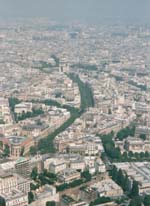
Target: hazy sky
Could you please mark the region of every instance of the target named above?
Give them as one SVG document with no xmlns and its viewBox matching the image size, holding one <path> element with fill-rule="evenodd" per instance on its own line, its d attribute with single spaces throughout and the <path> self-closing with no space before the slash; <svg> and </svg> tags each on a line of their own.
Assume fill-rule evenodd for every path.
<svg viewBox="0 0 150 206">
<path fill-rule="evenodd" d="M 129 21 L 131 20 L 135 21 L 150 22 L 150 0 L 0 0 L 0 17 L 6 18 L 9 17 L 48 17 L 53 20 L 64 21 L 68 20 L 73 21 L 100 22 L 106 19 L 110 19 L 114 21 L 118 19 L 123 22 Z"/>
</svg>

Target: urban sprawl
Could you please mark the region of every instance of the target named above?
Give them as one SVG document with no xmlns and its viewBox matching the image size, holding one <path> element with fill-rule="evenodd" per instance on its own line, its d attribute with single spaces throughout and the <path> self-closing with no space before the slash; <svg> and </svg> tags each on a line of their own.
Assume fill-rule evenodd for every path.
<svg viewBox="0 0 150 206">
<path fill-rule="evenodd" d="M 107 206 L 150 206 L 150 29 L 149 25 L 143 26 L 130 25 L 124 26 L 120 25 L 108 26 L 101 25 L 97 26 L 83 25 L 77 23 L 61 25 L 57 23 L 42 19 L 27 21 L 22 20 L 15 23 L 6 23 L 0 22 L 0 129 L 0 205 L 5 206 L 84 206 L 92 206 L 96 205 Z"/>
</svg>

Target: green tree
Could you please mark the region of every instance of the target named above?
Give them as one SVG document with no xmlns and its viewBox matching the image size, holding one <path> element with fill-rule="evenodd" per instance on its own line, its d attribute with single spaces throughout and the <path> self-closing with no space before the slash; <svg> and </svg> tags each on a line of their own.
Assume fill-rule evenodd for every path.
<svg viewBox="0 0 150 206">
<path fill-rule="evenodd" d="M 5 146 L 4 153 L 3 153 L 5 157 L 8 157 L 10 154 L 10 147 L 6 144 Z"/>
<path fill-rule="evenodd" d="M 91 175 L 88 170 L 86 171 L 85 171 L 81 173 L 81 177 L 85 178 L 87 180 L 85 181 L 90 181 L 92 176 Z"/>
<path fill-rule="evenodd" d="M 140 153 L 140 157 L 142 160 L 145 156 L 145 153 L 143 152 Z"/>
<path fill-rule="evenodd" d="M 122 188 L 124 185 L 124 176 L 121 169 L 119 169 L 117 177 L 117 182 Z"/>
<path fill-rule="evenodd" d="M 131 186 L 130 181 L 127 175 L 125 175 L 124 180 L 124 186 L 123 187 L 124 191 L 129 192 L 131 190 Z"/>
<path fill-rule="evenodd" d="M 118 172 L 116 166 L 113 166 L 113 168 L 111 172 L 112 179 L 115 181 L 117 180 Z"/>
<path fill-rule="evenodd" d="M 95 202 L 91 202 L 90 205 L 90 206 L 97 205 L 109 202 L 111 202 L 111 198 L 107 197 L 99 197 L 95 200 L 93 201 Z"/>
<path fill-rule="evenodd" d="M 146 140 L 146 135 L 145 134 L 141 134 L 140 137 L 142 140 Z"/>
<path fill-rule="evenodd" d="M 133 156 L 133 152 L 131 151 L 130 150 L 128 154 L 131 159 Z"/>
<path fill-rule="evenodd" d="M 31 146 L 30 149 L 30 151 L 29 151 L 32 156 L 33 154 L 33 156 L 37 154 L 37 148 L 35 146 Z"/>
<path fill-rule="evenodd" d="M 6 203 L 3 197 L 0 196 L 0 206 L 6 206 Z"/>
<path fill-rule="evenodd" d="M 39 184 L 35 184 L 31 183 L 30 185 L 30 189 L 31 191 L 34 190 L 38 189 L 40 186 Z"/>
<path fill-rule="evenodd" d="M 120 140 L 122 140 L 128 137 L 129 136 L 134 136 L 135 132 L 135 126 L 130 127 L 132 126 L 124 128 L 117 133 L 117 138 Z"/>
<path fill-rule="evenodd" d="M 15 105 L 20 103 L 21 101 L 19 99 L 12 97 L 10 98 L 9 99 L 9 105 L 12 111 L 13 113 L 14 111 Z"/>
<path fill-rule="evenodd" d="M 148 158 L 150 157 L 149 152 L 146 151 L 145 153 L 145 157 Z"/>
<path fill-rule="evenodd" d="M 53 173 L 48 172 L 46 169 L 44 169 L 43 174 L 43 175 L 56 181 L 57 179 L 57 175 Z"/>
<path fill-rule="evenodd" d="M 64 183 L 64 184 L 56 186 L 57 190 L 57 192 L 62 191 L 70 187 L 69 186 L 67 183 Z"/>
<path fill-rule="evenodd" d="M 31 173 L 31 178 L 34 180 L 36 180 L 38 175 L 37 168 L 38 167 L 34 167 Z"/>
<path fill-rule="evenodd" d="M 138 196 L 136 197 L 134 197 L 130 202 L 129 206 L 142 206 L 142 202 L 140 197 Z"/>
<path fill-rule="evenodd" d="M 29 204 L 33 202 L 34 200 L 34 196 L 32 192 L 29 192 L 28 195 L 28 202 Z"/>
<path fill-rule="evenodd" d="M 150 195 L 145 195 L 143 203 L 144 203 L 144 206 L 150 206 Z"/>
<path fill-rule="evenodd" d="M 128 155 L 126 151 L 125 151 L 122 156 L 123 160 L 126 161 L 128 160 Z"/>
<path fill-rule="evenodd" d="M 47 203 L 46 201 L 46 206 L 56 206 L 56 202 L 54 201 L 48 201 Z"/>
<path fill-rule="evenodd" d="M 112 152 L 111 156 L 116 159 L 119 160 L 121 160 L 121 155 L 120 148 L 118 146 L 116 149 L 115 147 L 112 151 Z"/>
<path fill-rule="evenodd" d="M 131 192 L 131 197 L 137 197 L 139 195 L 139 191 L 138 182 L 137 181 L 133 181 Z"/>
</svg>

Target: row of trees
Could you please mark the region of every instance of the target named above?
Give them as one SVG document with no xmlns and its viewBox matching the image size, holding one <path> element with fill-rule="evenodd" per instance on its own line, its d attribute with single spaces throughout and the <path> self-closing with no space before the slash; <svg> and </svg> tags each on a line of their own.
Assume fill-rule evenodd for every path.
<svg viewBox="0 0 150 206">
<path fill-rule="evenodd" d="M 21 100 L 18 99 L 14 97 L 10 97 L 9 100 L 9 105 L 11 109 L 12 113 L 13 111 L 14 117 L 16 122 L 29 118 L 35 117 L 44 113 L 44 110 L 43 112 L 42 108 L 37 109 L 33 108 L 32 111 L 33 112 L 24 112 L 24 111 L 20 114 L 19 115 L 16 113 L 15 112 L 15 105 L 19 104 L 20 102 L 21 104 Z"/>
<path fill-rule="evenodd" d="M 61 185 L 57 186 L 57 191 L 63 191 L 63 190 L 75 187 L 82 185 L 82 184 L 90 181 L 92 176 L 91 175 L 89 172 L 90 171 L 85 171 L 81 173 L 81 179 L 75 180 L 69 183 L 65 183 Z"/>
<path fill-rule="evenodd" d="M 54 138 L 59 134 L 68 128 L 76 119 L 80 117 L 85 110 L 86 108 L 95 106 L 94 105 L 94 102 L 92 90 L 90 86 L 86 83 L 84 83 L 80 80 L 79 76 L 73 75 L 75 74 L 70 74 L 69 76 L 74 82 L 78 84 L 80 92 L 81 100 L 81 102 L 80 109 L 76 108 L 66 105 L 62 105 L 58 103 L 56 104 L 56 102 L 52 100 L 48 100 L 44 101 L 45 104 L 50 105 L 55 104 L 56 106 L 67 109 L 70 113 L 71 115 L 69 119 L 62 125 L 58 128 L 46 138 L 39 141 L 38 145 L 37 150 L 34 148 L 32 148 L 32 152 L 35 151 L 35 152 L 38 150 L 42 152 L 40 153 L 51 153 L 55 152 L 55 149 L 53 143 Z"/>
<path fill-rule="evenodd" d="M 33 103 L 38 102 L 38 103 L 42 103 L 49 106 L 55 106 L 59 108 L 63 108 L 67 109 L 70 113 L 71 115 L 69 119 L 63 124 L 52 133 L 48 135 L 48 137 L 44 139 L 40 140 L 37 147 L 33 146 L 30 149 L 30 153 L 31 155 L 35 155 L 38 151 L 41 151 L 41 153 L 54 153 L 55 151 L 54 144 L 53 146 L 53 141 L 55 137 L 56 136 L 70 126 L 75 120 L 77 118 L 82 114 L 82 111 L 77 108 L 72 107 L 68 105 L 63 105 L 56 101 L 54 100 L 49 99 L 42 101 L 38 101 L 32 100 Z"/>
<path fill-rule="evenodd" d="M 75 180 L 69 183 L 65 183 L 61 185 L 57 186 L 56 185 L 57 192 L 66 190 L 67 189 L 76 187 L 82 185 L 84 183 L 83 179 L 77 179 L 79 180 Z"/>
<path fill-rule="evenodd" d="M 15 118 L 16 122 L 24 120 L 28 118 L 31 118 L 44 114 L 44 110 L 43 112 L 42 108 L 37 109 L 33 108 L 31 113 L 30 111 L 29 113 L 29 111 L 25 113 L 23 110 L 22 114 L 19 114 L 19 115 L 15 113 L 13 114 L 15 114 Z"/>
<path fill-rule="evenodd" d="M 100 135 L 104 147 L 105 153 L 102 154 L 102 157 L 105 157 L 107 155 L 111 161 L 118 162 L 122 161 L 123 162 L 140 161 L 149 161 L 150 159 L 150 154 L 148 152 L 134 153 L 132 151 L 126 152 L 125 151 L 122 155 L 120 149 L 121 148 L 115 147 L 115 144 L 113 140 L 114 138 L 114 133 L 112 132 L 106 135 Z M 134 128 L 131 128 L 131 129 L 128 127 L 124 130 L 120 130 L 122 131 L 118 132 L 118 136 L 124 134 L 124 131 L 131 131 L 130 132 L 130 135 L 134 133 Z M 127 132 L 128 133 L 129 135 L 129 132 Z M 124 137 L 125 139 L 125 134 Z M 129 128 L 129 130 L 127 129 Z"/>
<path fill-rule="evenodd" d="M 33 68 L 38 69 L 43 72 L 46 72 L 46 70 L 43 70 L 47 68 L 48 69 L 52 68 L 59 67 L 60 61 L 58 57 L 56 55 L 52 54 L 51 57 L 52 58 L 54 59 L 55 63 L 56 64 L 52 64 L 48 62 L 44 61 L 40 61 L 38 62 L 38 66 L 34 66 Z"/>
<path fill-rule="evenodd" d="M 139 188 L 138 183 L 137 181 L 133 181 L 131 185 L 131 181 L 129 179 L 127 174 L 120 169 L 119 170 L 115 167 L 117 166 L 113 166 L 113 168 L 109 173 L 112 178 L 123 190 L 131 200 L 129 206 L 135 206 L 133 205 L 140 206 L 141 206 L 141 199 L 139 195 Z"/>
<path fill-rule="evenodd" d="M 49 73 L 51 68 L 52 69 L 57 66 L 50 63 L 44 61 L 40 61 L 39 60 L 38 65 L 32 67 L 39 70 L 42 72 Z"/>
<path fill-rule="evenodd" d="M 59 134 L 69 127 L 75 120 L 77 118 L 80 116 L 80 112 L 76 113 L 71 113 L 71 117 L 58 128 L 55 131 L 48 135 L 48 137 L 44 139 L 41 139 L 38 144 L 37 151 L 39 151 L 44 154 L 45 153 L 51 153 L 55 152 L 55 149 L 53 143 L 54 138 Z"/>
<path fill-rule="evenodd" d="M 131 80 L 127 82 L 129 83 L 129 84 L 141 89 L 142 91 L 146 91 L 147 90 L 147 86 L 145 85 L 139 84 Z"/>
<path fill-rule="evenodd" d="M 142 206 L 143 203 L 144 205 L 145 206 L 150 206 L 150 195 L 146 195 L 143 197 L 142 198 L 139 194 L 139 186 L 137 181 L 133 181 L 131 185 L 131 182 L 127 174 L 120 169 L 118 170 L 114 165 L 113 168 L 109 173 L 109 174 L 112 178 L 124 191 L 131 200 L 129 206 Z"/>
<path fill-rule="evenodd" d="M 54 201 L 48 201 L 47 203 L 46 201 L 46 206 L 56 206 L 56 202 Z"/>
<path fill-rule="evenodd" d="M 39 187 L 44 185 L 46 184 L 53 185 L 57 180 L 57 176 L 55 174 L 51 173 L 46 170 L 45 170 L 41 173 L 39 175 L 36 167 L 32 169 L 31 176 L 32 180 L 33 180 L 37 183 L 35 184 L 31 183 L 31 190 L 35 190 L 39 188 Z M 78 186 L 83 184 L 84 183 L 91 181 L 92 176 L 91 175 L 88 170 L 86 171 L 81 172 L 81 179 L 75 180 L 69 183 L 65 183 L 61 185 L 57 186 L 57 191 L 62 191 L 66 189 Z"/>
<path fill-rule="evenodd" d="M 11 109 L 11 110 L 14 114 L 15 105 L 20 103 L 21 101 L 18 99 L 14 97 L 10 97 L 9 100 L 9 105 Z"/>
<path fill-rule="evenodd" d="M 92 89 L 88 83 L 83 83 L 78 76 L 74 74 L 70 74 L 69 76 L 74 82 L 78 84 L 80 92 L 81 100 L 81 102 L 80 109 L 72 107 L 68 105 L 62 105 L 54 100 L 47 100 L 40 102 L 47 105 L 56 106 L 58 107 L 67 109 L 70 113 L 71 115 L 69 119 L 62 125 L 53 132 L 54 133 L 49 134 L 47 138 L 43 139 L 40 140 L 37 147 L 31 147 L 30 150 L 30 154 L 34 155 L 39 151 L 44 154 L 45 153 L 51 153 L 55 152 L 55 149 L 53 143 L 54 138 L 59 134 L 69 127 L 76 119 L 80 117 L 85 110 L 86 108 L 95 106 L 94 105 L 94 101 Z M 14 112 L 14 108 L 16 104 L 20 103 L 20 101 L 18 99 L 14 98 L 10 98 L 9 102 L 13 112 Z M 18 117 L 18 120 L 21 120 L 25 118 L 29 118 L 29 117 L 38 113 L 42 113 L 42 110 L 38 111 L 39 112 L 34 111 L 34 114 L 29 114 L 31 113 L 25 114 L 25 113 Z M 33 100 L 32 102 L 38 102 Z"/>
<path fill-rule="evenodd" d="M 129 126 L 127 127 L 122 129 L 117 133 L 116 137 L 121 141 L 129 136 L 134 136 L 135 134 L 135 126 L 131 126 L 130 128 Z"/>
<path fill-rule="evenodd" d="M 134 153 L 131 151 L 127 152 L 124 152 L 121 157 L 123 158 L 120 158 L 124 161 L 130 161 L 128 162 L 135 161 L 149 161 L 150 159 L 150 153 L 146 151 L 147 152 Z"/>
<path fill-rule="evenodd" d="M 121 153 L 119 148 L 115 148 L 115 145 L 113 140 L 114 134 L 112 131 L 111 133 L 110 133 L 106 135 L 100 135 L 100 136 L 102 140 L 103 146 L 106 154 L 111 160 L 116 161 L 121 160 Z"/>
<path fill-rule="evenodd" d="M 111 202 L 111 198 L 107 197 L 98 197 L 98 198 L 90 203 L 90 206 L 98 205 L 101 204 L 109 202 Z"/>
<path fill-rule="evenodd" d="M 144 206 L 142 205 L 146 206 L 150 206 L 150 195 L 146 195 L 143 197 L 137 196 L 131 199 L 129 206 Z"/>
<path fill-rule="evenodd" d="M 31 173 L 31 177 L 33 181 L 34 180 L 37 184 L 36 185 L 31 183 L 31 190 L 35 190 L 37 189 L 41 186 L 46 184 L 53 185 L 57 180 L 57 176 L 55 174 L 51 173 L 46 170 L 45 170 L 41 173 L 39 175 L 36 167 L 34 168 L 33 169 Z"/>
<path fill-rule="evenodd" d="M 127 194 L 131 197 L 135 197 L 139 195 L 139 191 L 138 184 L 136 181 L 133 181 L 133 183 L 131 186 L 131 182 L 128 177 L 126 173 L 124 171 L 124 174 L 120 168 L 119 170 L 115 167 L 117 166 L 113 166 L 113 168 L 109 173 L 109 174 L 112 178 L 124 191 Z"/>
<path fill-rule="evenodd" d="M 88 82 L 84 83 L 80 80 L 79 76 L 73 73 L 70 73 L 68 76 L 76 83 L 78 84 L 80 92 L 81 100 L 81 104 L 80 108 L 84 110 L 85 109 L 89 107 L 94 107 L 94 103 L 93 92 L 91 86 L 87 83 Z"/>
<path fill-rule="evenodd" d="M 0 141 L 0 149 L 3 150 L 3 153 L 0 155 L 4 157 L 9 157 L 10 155 L 10 148 L 8 144 L 4 144 L 3 141 Z"/>
<path fill-rule="evenodd" d="M 97 71 L 98 70 L 97 66 L 93 64 L 94 65 L 88 64 L 84 64 L 78 63 L 80 64 L 76 64 L 72 65 L 72 68 L 85 70 L 88 71 Z"/>
</svg>

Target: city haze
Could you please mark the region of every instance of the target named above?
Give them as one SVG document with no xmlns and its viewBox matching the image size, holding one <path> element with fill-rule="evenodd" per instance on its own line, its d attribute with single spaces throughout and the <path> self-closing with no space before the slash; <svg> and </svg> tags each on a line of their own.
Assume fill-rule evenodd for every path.
<svg viewBox="0 0 150 206">
<path fill-rule="evenodd" d="M 65 22 L 68 21 L 76 21 L 89 23 L 114 22 L 119 21 L 123 23 L 134 22 L 140 22 L 145 23 L 149 22 L 150 18 L 149 7 L 150 9 L 150 1 L 146 0 L 141 1 L 133 0 L 125 0 L 127 1 L 121 0 L 27 0 L 23 1 L 19 0 L 0 0 L 0 18 L 9 18 L 16 17 L 14 18 L 27 17 L 25 18 L 32 17 L 47 17 L 52 20 Z"/>
</svg>

